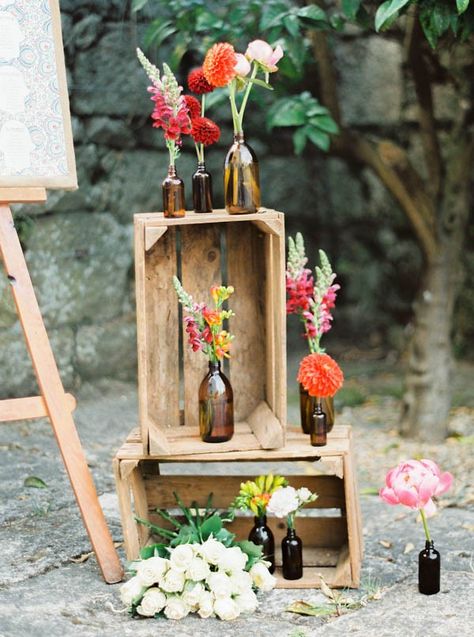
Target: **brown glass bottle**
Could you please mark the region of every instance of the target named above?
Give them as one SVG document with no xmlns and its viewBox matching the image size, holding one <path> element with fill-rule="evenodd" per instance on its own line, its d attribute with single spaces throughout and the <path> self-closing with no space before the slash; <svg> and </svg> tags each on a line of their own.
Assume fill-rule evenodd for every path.
<svg viewBox="0 0 474 637">
<path fill-rule="evenodd" d="M 199 389 L 199 416 L 200 434 L 203 441 L 213 443 L 224 442 L 230 440 L 234 433 L 233 400 L 233 392 L 229 381 L 222 371 L 220 362 L 209 362 L 209 370 L 202 382 Z"/>
<path fill-rule="evenodd" d="M 193 203 L 194 211 L 197 213 L 204 213 L 213 212 L 212 176 L 206 171 L 205 162 L 200 162 L 196 171 L 193 175 L 192 180 Z"/>
<path fill-rule="evenodd" d="M 258 160 L 252 148 L 245 142 L 243 133 L 234 134 L 234 141 L 228 152 L 225 160 L 224 175 L 224 193 L 226 210 L 231 214 L 256 213 L 260 206 L 260 185 Z"/>
<path fill-rule="evenodd" d="M 310 440 L 312 446 L 325 446 L 327 442 L 326 416 L 322 410 L 321 400 L 317 400 L 315 410 L 313 416 L 313 422 L 310 434 Z"/>
<path fill-rule="evenodd" d="M 440 554 L 434 547 L 433 541 L 426 540 L 425 549 L 419 553 L 419 563 L 418 578 L 419 592 L 426 595 L 437 594 L 440 590 L 440 569 L 441 561 Z"/>
<path fill-rule="evenodd" d="M 316 405 L 318 399 L 309 395 L 302 385 L 299 385 L 300 397 L 300 417 L 302 430 L 306 434 L 310 434 L 313 419 L 313 415 L 315 411 Z M 334 402 L 334 397 L 326 397 L 321 399 L 322 403 L 322 409 L 326 416 L 326 429 L 328 433 L 332 430 L 335 421 Z"/>
<path fill-rule="evenodd" d="M 302 543 L 301 539 L 297 536 L 294 528 L 288 528 L 286 537 L 284 537 L 281 544 L 282 550 L 282 572 L 284 579 L 291 580 L 295 580 L 300 579 L 303 575 Z"/>
<path fill-rule="evenodd" d="M 168 175 L 162 183 L 163 206 L 164 217 L 183 217 L 185 214 L 185 204 L 184 183 L 177 174 L 175 166 L 170 165 L 168 171 Z"/>
<path fill-rule="evenodd" d="M 257 545 L 263 547 L 262 557 L 271 563 L 268 572 L 273 573 L 275 569 L 275 551 L 274 536 L 272 531 L 267 525 L 267 517 L 263 515 L 254 518 L 254 525 L 249 534 L 248 539 Z"/>
</svg>

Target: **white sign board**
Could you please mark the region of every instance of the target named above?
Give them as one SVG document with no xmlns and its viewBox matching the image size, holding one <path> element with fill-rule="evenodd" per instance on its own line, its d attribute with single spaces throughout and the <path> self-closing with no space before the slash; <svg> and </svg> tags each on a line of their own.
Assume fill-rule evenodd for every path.
<svg viewBox="0 0 474 637">
<path fill-rule="evenodd" d="M 16 187 L 77 188 L 77 183 L 70 117 L 58 0 L 0 0 L 0 187 Z"/>
</svg>

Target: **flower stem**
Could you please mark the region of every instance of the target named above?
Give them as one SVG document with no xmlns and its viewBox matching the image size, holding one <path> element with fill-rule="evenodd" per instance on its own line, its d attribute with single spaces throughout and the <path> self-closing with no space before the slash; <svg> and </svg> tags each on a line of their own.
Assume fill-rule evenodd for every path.
<svg viewBox="0 0 474 637">
<path fill-rule="evenodd" d="M 420 513 L 424 528 L 426 538 L 428 542 L 431 542 L 431 538 L 428 527 L 426 515 L 423 509 L 424 508 L 420 508 Z"/>
<path fill-rule="evenodd" d="M 201 106 L 201 116 L 204 117 L 205 113 L 205 104 L 206 98 L 205 94 L 202 95 Z"/>
<path fill-rule="evenodd" d="M 242 102 L 239 114 L 238 113 L 239 121 L 239 132 L 242 132 L 243 126 L 243 119 L 246 107 L 250 92 L 253 86 L 253 82 L 249 81 L 246 88 Z M 258 69 L 256 62 L 254 64 L 250 80 L 255 79 Z"/>
<path fill-rule="evenodd" d="M 229 96 L 231 107 L 232 117 L 233 121 L 234 133 L 235 134 L 241 133 L 242 131 L 240 127 L 239 115 L 236 104 L 235 98 L 236 84 L 233 79 L 229 86 Z"/>
</svg>

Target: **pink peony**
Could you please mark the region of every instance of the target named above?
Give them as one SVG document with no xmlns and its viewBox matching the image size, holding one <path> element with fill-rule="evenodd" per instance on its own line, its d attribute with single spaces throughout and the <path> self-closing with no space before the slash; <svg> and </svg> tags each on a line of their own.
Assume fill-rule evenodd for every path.
<svg viewBox="0 0 474 637">
<path fill-rule="evenodd" d="M 247 60 L 259 62 L 266 72 L 275 72 L 278 70 L 277 63 L 283 56 L 283 50 L 279 44 L 274 50 L 271 45 L 262 40 L 254 40 L 249 44 L 245 56 L 246 54 Z"/>
<path fill-rule="evenodd" d="M 396 467 L 388 472 L 386 476 L 386 486 L 380 490 L 379 495 L 386 503 L 393 505 L 402 504 L 412 509 L 422 509 L 428 518 L 437 510 L 432 498 L 443 494 L 451 487 L 453 480 L 452 474 L 448 472 L 441 473 L 439 467 L 431 460 L 424 459 L 422 460 L 410 460 L 402 462 Z"/>
</svg>

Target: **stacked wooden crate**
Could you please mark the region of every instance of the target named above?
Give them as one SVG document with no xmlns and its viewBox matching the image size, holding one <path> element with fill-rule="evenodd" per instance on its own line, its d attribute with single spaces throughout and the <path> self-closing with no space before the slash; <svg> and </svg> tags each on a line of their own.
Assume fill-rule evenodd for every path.
<svg viewBox="0 0 474 637">
<path fill-rule="evenodd" d="M 152 539 L 148 529 L 135 521 L 135 516 L 155 521 L 157 508 L 173 509 L 173 491 L 178 491 L 184 500 L 204 500 L 213 491 L 215 506 L 225 508 L 237 493 L 240 483 L 246 477 L 239 474 L 238 461 L 258 461 L 262 473 L 266 472 L 265 463 L 292 460 L 309 460 L 327 468 L 325 476 L 291 475 L 291 484 L 308 486 L 320 495 L 306 516 L 298 520 L 298 531 L 304 541 L 304 579 L 289 582 L 278 575 L 278 586 L 307 588 L 319 586 L 319 572 L 333 586 L 358 586 L 362 547 L 359 509 L 349 427 L 336 427 L 326 447 L 316 449 L 310 446 L 308 436 L 286 429 L 286 341 L 284 216 L 280 212 L 265 210 L 254 215 L 230 215 L 223 211 L 206 214 L 189 213 L 182 219 L 169 219 L 158 213 L 135 215 L 135 244 L 139 378 L 139 429 L 133 431 L 115 457 L 114 466 L 128 559 L 136 558 L 140 548 Z M 235 314 L 228 327 L 236 338 L 228 370 L 234 393 L 236 429 L 231 441 L 217 444 L 203 443 L 199 437 L 198 416 L 198 387 L 207 370 L 204 356 L 189 351 L 172 280 L 173 275 L 179 276 L 185 288 L 197 301 L 208 300 L 210 285 L 223 283 L 235 286 L 231 306 Z M 229 527 L 243 540 L 249 532 L 250 519 L 241 517 Z M 174 462 L 189 463 L 190 475 L 164 475 Z M 219 462 L 226 472 L 211 475 L 198 467 L 210 462 Z M 271 519 L 278 547 L 284 531 L 284 523 Z"/>
</svg>

